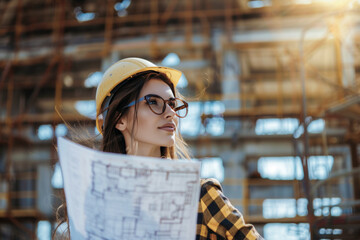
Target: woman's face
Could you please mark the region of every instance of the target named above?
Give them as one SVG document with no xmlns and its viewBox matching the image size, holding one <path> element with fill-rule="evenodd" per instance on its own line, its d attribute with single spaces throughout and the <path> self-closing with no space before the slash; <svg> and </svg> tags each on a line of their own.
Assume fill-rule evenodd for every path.
<svg viewBox="0 0 360 240">
<path fill-rule="evenodd" d="M 166 108 L 164 114 L 158 115 L 151 111 L 147 102 L 145 100 L 138 102 L 137 115 L 137 120 L 133 127 L 133 123 L 135 107 L 131 106 L 127 115 L 120 119 L 116 127 L 119 130 L 123 133 L 125 140 L 128 154 L 144 155 L 149 156 L 160 156 L 160 146 L 169 147 L 175 145 L 175 134 L 178 124 L 178 118 L 168 104 L 166 104 Z M 171 89 L 166 83 L 159 79 L 151 79 L 145 83 L 140 93 L 139 98 L 141 98 L 149 94 L 154 94 L 159 96 L 166 100 L 170 98 L 174 98 L 174 95 Z M 131 135 L 133 129 L 134 131 L 134 138 L 131 142 Z"/>
</svg>

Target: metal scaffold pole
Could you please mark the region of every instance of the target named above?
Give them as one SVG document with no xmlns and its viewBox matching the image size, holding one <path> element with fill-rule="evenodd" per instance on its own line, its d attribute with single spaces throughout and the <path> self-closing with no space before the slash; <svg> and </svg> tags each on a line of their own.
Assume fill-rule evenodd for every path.
<svg viewBox="0 0 360 240">
<path fill-rule="evenodd" d="M 302 92 L 302 120 L 304 128 L 303 139 L 303 146 L 304 146 L 302 159 L 302 163 L 304 175 L 303 183 L 305 195 L 308 201 L 307 209 L 308 213 L 307 218 L 308 216 L 309 227 L 311 239 L 314 239 L 314 234 L 313 225 L 315 220 L 314 216 L 313 201 L 310 190 L 310 183 L 308 167 L 309 147 L 309 140 L 307 128 L 308 126 L 307 122 L 306 87 L 306 74 L 304 58 L 304 46 L 303 46 L 306 29 L 302 32 L 299 51 L 300 59 L 300 72 Z"/>
</svg>

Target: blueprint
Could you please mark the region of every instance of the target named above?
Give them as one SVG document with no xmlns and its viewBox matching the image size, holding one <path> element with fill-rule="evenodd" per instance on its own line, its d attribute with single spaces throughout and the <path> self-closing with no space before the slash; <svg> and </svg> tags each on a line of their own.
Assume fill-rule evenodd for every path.
<svg viewBox="0 0 360 240">
<path fill-rule="evenodd" d="M 63 175 L 68 214 L 69 218 L 71 239 L 122 240 L 174 240 L 195 239 L 196 229 L 196 224 L 200 186 L 199 178 L 200 162 L 185 160 L 173 160 L 109 153 L 93 150 L 72 142 L 64 138 L 58 138 L 58 151 Z"/>
</svg>

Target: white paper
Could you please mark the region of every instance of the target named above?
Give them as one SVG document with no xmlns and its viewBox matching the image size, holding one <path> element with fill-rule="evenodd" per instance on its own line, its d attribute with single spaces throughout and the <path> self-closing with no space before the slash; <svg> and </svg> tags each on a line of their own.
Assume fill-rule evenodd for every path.
<svg viewBox="0 0 360 240">
<path fill-rule="evenodd" d="M 199 179 L 200 163 L 187 160 L 166 160 L 157 158 L 141 157 L 103 152 L 90 149 L 62 138 L 58 138 L 58 151 L 63 175 L 68 214 L 70 223 L 71 240 L 85 239 L 122 240 L 181 240 L 195 239 L 197 214 L 199 197 L 200 185 Z"/>
</svg>

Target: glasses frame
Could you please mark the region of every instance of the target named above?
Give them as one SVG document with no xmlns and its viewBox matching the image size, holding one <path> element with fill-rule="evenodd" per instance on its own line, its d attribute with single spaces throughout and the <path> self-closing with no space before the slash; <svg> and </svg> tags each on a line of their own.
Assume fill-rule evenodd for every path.
<svg viewBox="0 0 360 240">
<path fill-rule="evenodd" d="M 169 105 L 170 108 L 174 111 L 176 116 L 180 118 L 184 118 L 187 116 L 188 112 L 188 103 L 185 101 L 179 98 L 170 98 L 167 100 L 163 99 L 161 96 L 154 94 L 149 94 L 142 97 L 137 100 L 135 100 L 128 104 L 125 108 L 130 107 L 144 100 L 147 102 L 150 109 L 153 113 L 157 115 L 161 115 L 165 112 L 166 108 L 166 105 Z M 162 110 L 162 112 L 160 113 L 155 112 L 151 107 L 150 102 L 150 98 L 152 97 L 156 97 L 160 99 L 164 102 Z M 178 100 L 182 102 L 183 104 L 183 105 L 178 107 L 172 108 L 172 107 L 167 103 L 171 101 L 175 101 Z M 180 110 L 185 108 L 186 110 L 186 112 L 184 116 L 179 116 L 176 112 Z"/>
</svg>

